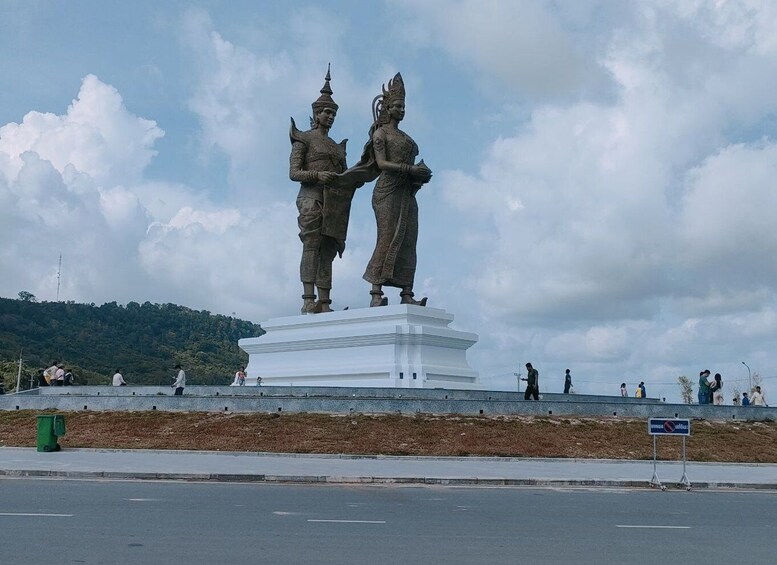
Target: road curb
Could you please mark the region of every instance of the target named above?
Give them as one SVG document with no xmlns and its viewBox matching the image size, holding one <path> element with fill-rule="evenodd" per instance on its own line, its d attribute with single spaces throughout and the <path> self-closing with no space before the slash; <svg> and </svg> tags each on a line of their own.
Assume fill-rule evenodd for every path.
<svg viewBox="0 0 777 565">
<path fill-rule="evenodd" d="M 177 481 L 235 483 L 262 483 L 351 485 L 358 484 L 387 485 L 491 486 L 524 487 L 611 488 L 651 489 L 648 480 L 552 479 L 467 478 L 425 477 L 384 477 L 362 476 L 309 475 L 246 474 L 224 473 L 175 473 L 133 472 L 32 470 L 0 470 L 0 477 L 19 478 L 53 478 L 75 480 L 84 479 Z M 693 490 L 717 489 L 722 490 L 777 490 L 777 484 L 758 483 L 717 482 L 704 482 L 692 483 Z M 667 483 L 666 488 L 684 490 L 685 486 L 681 484 Z"/>
</svg>

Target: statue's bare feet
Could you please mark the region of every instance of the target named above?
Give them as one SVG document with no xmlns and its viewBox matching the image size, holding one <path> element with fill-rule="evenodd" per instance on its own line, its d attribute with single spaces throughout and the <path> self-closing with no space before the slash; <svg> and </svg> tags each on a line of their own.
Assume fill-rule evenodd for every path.
<svg viewBox="0 0 777 565">
<path fill-rule="evenodd" d="M 370 307 L 375 307 L 384 306 L 388 305 L 388 298 L 384 297 L 382 292 L 371 292 L 372 299 L 371 297 Z"/>
</svg>

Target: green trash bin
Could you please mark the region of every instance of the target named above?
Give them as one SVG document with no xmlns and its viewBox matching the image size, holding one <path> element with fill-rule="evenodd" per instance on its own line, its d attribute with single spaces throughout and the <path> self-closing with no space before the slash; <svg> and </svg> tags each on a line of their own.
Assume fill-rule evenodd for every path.
<svg viewBox="0 0 777 565">
<path fill-rule="evenodd" d="M 57 441 L 58 437 L 65 435 L 65 423 L 64 416 L 60 415 L 37 415 L 37 452 L 44 452 L 59 451 L 61 448 Z"/>
</svg>

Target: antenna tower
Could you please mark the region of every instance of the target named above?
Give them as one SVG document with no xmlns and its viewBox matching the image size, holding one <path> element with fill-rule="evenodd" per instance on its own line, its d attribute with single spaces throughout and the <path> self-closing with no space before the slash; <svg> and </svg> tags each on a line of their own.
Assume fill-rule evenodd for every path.
<svg viewBox="0 0 777 565">
<path fill-rule="evenodd" d="M 60 252 L 59 259 L 58 267 L 57 280 L 57 288 L 56 301 L 59 302 L 60 285 L 61 273 L 62 256 Z"/>
</svg>

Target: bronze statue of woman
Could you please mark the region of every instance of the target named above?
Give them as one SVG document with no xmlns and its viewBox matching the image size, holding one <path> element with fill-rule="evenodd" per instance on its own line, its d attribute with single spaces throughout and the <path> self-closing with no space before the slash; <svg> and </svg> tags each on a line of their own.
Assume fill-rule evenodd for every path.
<svg viewBox="0 0 777 565">
<path fill-rule="evenodd" d="M 290 179 L 302 183 L 295 203 L 299 211 L 298 222 L 303 249 L 300 267 L 300 276 L 303 287 L 302 314 L 331 312 L 332 264 L 336 255 L 343 255 L 351 203 L 355 186 L 337 187 L 331 186 L 337 174 L 346 171 L 346 139 L 337 144 L 328 136 L 339 108 L 332 98 L 329 67 L 320 96 L 312 105 L 311 130 L 301 132 L 291 118 L 290 135 L 292 147 L 290 158 Z"/>
<path fill-rule="evenodd" d="M 422 161 L 414 163 L 419 151 L 413 139 L 397 127 L 405 115 L 405 89 L 402 77 L 398 72 L 373 102 L 373 113 L 374 123 L 370 131 L 370 140 L 365 148 L 365 156 L 371 151 L 380 174 L 373 191 L 372 203 L 377 225 L 377 239 L 375 249 L 364 273 L 363 278 L 372 284 L 370 306 L 381 306 L 389 303 L 383 295 L 383 286 L 400 287 L 401 304 L 426 305 L 426 297 L 419 301 L 413 299 L 413 289 L 416 266 L 416 247 L 418 232 L 418 209 L 415 195 L 422 185 L 429 182 L 433 173 Z"/>
</svg>

